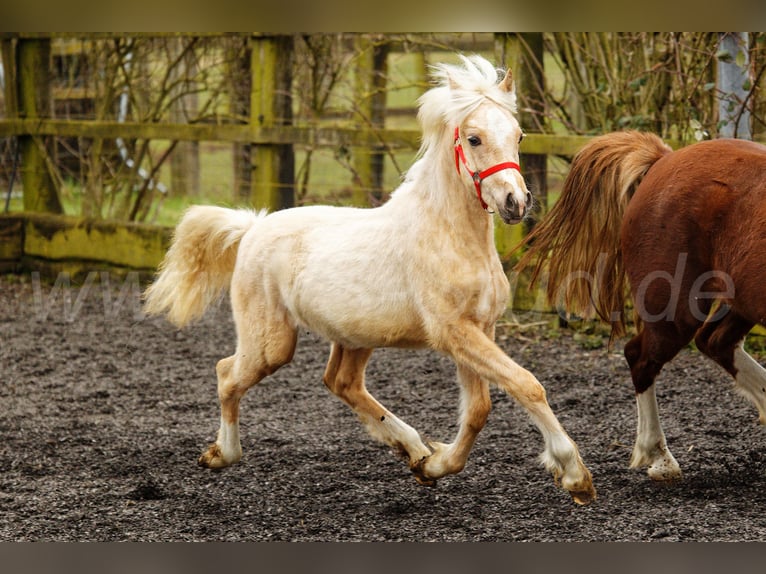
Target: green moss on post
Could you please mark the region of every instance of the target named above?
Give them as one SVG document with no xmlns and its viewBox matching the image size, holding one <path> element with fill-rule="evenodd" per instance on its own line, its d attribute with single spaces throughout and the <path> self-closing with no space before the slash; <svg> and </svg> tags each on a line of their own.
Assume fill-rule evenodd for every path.
<svg viewBox="0 0 766 574">
<path fill-rule="evenodd" d="M 21 260 L 23 255 L 23 222 L 22 218 L 14 215 L 0 215 L 0 273 L 12 272 L 19 269 Z"/>
<path fill-rule="evenodd" d="M 503 261 L 509 261 L 511 252 L 524 237 L 525 231 L 523 224 L 508 225 L 503 222 L 499 218 L 495 218 L 495 223 L 494 234 L 496 247 Z M 517 252 L 513 258 L 518 259 L 519 255 Z"/>
<path fill-rule="evenodd" d="M 251 124 L 253 128 L 288 126 L 292 124 L 292 107 L 290 93 L 291 80 L 292 38 L 288 36 L 266 36 L 254 38 L 251 59 Z M 291 145 L 271 144 L 273 145 L 255 145 L 252 153 L 253 169 L 251 184 L 251 194 L 252 202 L 255 207 L 276 210 L 292 206 L 294 202 L 294 153 Z"/>
<path fill-rule="evenodd" d="M 102 262 L 112 265 L 136 269 L 154 269 L 160 262 L 168 246 L 170 231 L 164 228 L 144 225 L 53 216 L 31 215 L 27 219 L 24 237 L 24 251 L 25 255 L 51 260 L 64 261 L 68 260 Z"/>
<path fill-rule="evenodd" d="M 357 53 L 355 69 L 355 106 L 360 130 L 383 130 L 385 123 L 386 97 L 387 58 L 390 48 L 380 40 L 364 33 L 356 38 L 355 47 Z M 354 176 L 352 196 L 353 204 L 359 206 L 369 206 L 371 196 L 377 199 L 382 199 L 384 157 L 381 146 L 375 145 L 371 148 L 357 148 L 352 153 Z"/>
</svg>

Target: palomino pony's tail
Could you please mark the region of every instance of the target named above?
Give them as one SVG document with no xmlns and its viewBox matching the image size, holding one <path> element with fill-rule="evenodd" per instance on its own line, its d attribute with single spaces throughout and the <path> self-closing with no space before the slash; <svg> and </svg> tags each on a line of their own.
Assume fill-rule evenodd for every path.
<svg viewBox="0 0 766 574">
<path fill-rule="evenodd" d="M 576 154 L 564 183 L 559 200 L 523 242 L 528 248 L 516 266 L 518 271 L 536 259 L 532 277 L 533 285 L 548 261 L 549 274 L 546 293 L 549 302 L 558 305 L 582 317 L 592 317 L 594 313 L 604 321 L 611 323 L 613 336 L 624 334 L 626 283 L 620 248 L 620 232 L 624 211 L 637 186 L 654 163 L 673 150 L 655 135 L 633 131 L 609 133 L 593 139 Z"/>
<path fill-rule="evenodd" d="M 145 311 L 149 314 L 166 314 L 169 320 L 178 327 L 182 327 L 191 321 L 202 316 L 208 306 L 220 296 L 230 283 L 240 242 L 243 236 L 263 214 L 247 210 L 237 210 L 211 206 L 192 206 L 184 214 L 175 231 L 171 245 L 160 267 L 154 282 L 144 291 Z"/>
</svg>

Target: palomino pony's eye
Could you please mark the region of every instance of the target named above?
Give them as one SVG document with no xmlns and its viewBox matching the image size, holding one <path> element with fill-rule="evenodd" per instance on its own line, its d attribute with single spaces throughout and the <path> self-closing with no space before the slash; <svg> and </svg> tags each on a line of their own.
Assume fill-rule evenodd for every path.
<svg viewBox="0 0 766 574">
<path fill-rule="evenodd" d="M 477 146 L 481 145 L 481 139 L 477 136 L 469 136 L 467 139 L 468 143 L 473 147 L 477 147 Z"/>
</svg>

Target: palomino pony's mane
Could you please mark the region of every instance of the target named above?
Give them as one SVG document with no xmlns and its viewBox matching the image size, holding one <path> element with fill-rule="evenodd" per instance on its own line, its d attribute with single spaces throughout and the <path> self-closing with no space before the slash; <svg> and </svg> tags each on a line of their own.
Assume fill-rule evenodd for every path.
<svg viewBox="0 0 766 574">
<path fill-rule="evenodd" d="M 516 114 L 516 91 L 507 92 L 500 88 L 500 82 L 503 78 L 502 71 L 496 68 L 484 58 L 478 55 L 468 56 L 460 55 L 463 65 L 442 64 L 432 67 L 432 75 L 438 85 L 423 94 L 418 100 L 419 106 L 418 117 L 423 133 L 421 147 L 416 157 L 421 158 L 442 140 L 445 130 L 451 130 L 459 124 L 484 101 L 490 100 Z"/>
</svg>

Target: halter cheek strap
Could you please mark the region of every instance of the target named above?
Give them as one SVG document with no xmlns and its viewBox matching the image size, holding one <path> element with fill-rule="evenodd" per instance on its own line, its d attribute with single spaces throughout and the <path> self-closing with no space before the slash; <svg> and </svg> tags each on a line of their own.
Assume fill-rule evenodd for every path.
<svg viewBox="0 0 766 574">
<path fill-rule="evenodd" d="M 472 178 L 476 189 L 477 197 L 483 209 L 487 210 L 488 206 L 483 199 L 481 191 L 481 183 L 486 177 L 505 169 L 514 169 L 521 172 L 519 164 L 512 162 L 503 162 L 490 167 L 480 172 L 471 170 L 467 163 L 460 139 L 459 134 L 459 127 L 456 126 L 454 136 L 455 160 L 456 169 L 460 174 L 460 163 L 461 161 Z"/>
</svg>

